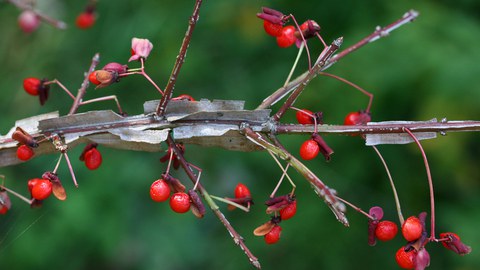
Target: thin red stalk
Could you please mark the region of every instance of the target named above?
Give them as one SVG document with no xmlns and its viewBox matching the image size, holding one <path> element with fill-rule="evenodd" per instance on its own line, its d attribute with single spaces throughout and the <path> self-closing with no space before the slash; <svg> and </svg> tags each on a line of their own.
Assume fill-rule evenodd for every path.
<svg viewBox="0 0 480 270">
<path fill-rule="evenodd" d="M 100 60 L 100 56 L 97 52 L 93 57 L 91 63 L 91 64 L 88 70 L 85 74 L 84 80 L 81 85 L 80 89 L 78 91 L 73 104 L 68 114 L 69 115 L 75 114 L 80 106 L 83 98 L 86 93 L 88 85 L 89 85 L 89 77 L 90 73 L 94 71 Z"/>
<path fill-rule="evenodd" d="M 337 200 L 338 200 L 344 203 L 352 208 L 358 212 L 364 215 L 371 220 L 376 220 L 376 218 L 375 218 L 364 211 L 362 209 L 340 197 L 336 196 L 335 196 Z"/>
<path fill-rule="evenodd" d="M 285 113 L 294 103 L 298 97 L 312 79 L 317 76 L 317 73 L 322 70 L 330 58 L 338 49 L 343 42 L 343 38 L 338 38 L 328 47 L 323 51 L 318 60 L 313 68 L 301 82 L 299 86 L 294 90 L 276 114 L 272 117 L 273 121 L 279 121 Z"/>
<path fill-rule="evenodd" d="M 328 73 L 324 72 L 319 72 L 319 74 L 325 76 L 333 78 L 349 85 L 353 87 L 369 97 L 369 101 L 367 107 L 365 111 L 368 113 L 370 112 L 371 107 L 373 100 L 374 95 L 371 93 L 365 90 L 359 86 L 345 79 L 340 77 L 333 74 Z"/>
<path fill-rule="evenodd" d="M 119 102 L 116 96 L 114 95 L 109 95 L 111 96 L 106 96 L 98 98 L 92 99 L 85 101 L 81 102 L 80 105 L 83 105 L 92 103 L 102 101 L 112 100 L 115 102 L 120 114 L 123 114 L 123 111 Z"/>
<path fill-rule="evenodd" d="M 295 24 L 300 35 L 302 40 L 302 43 L 305 47 L 307 55 L 309 66 L 309 71 L 312 69 L 311 58 L 307 42 L 303 34 L 303 32 L 300 27 L 300 26 L 293 15 L 293 14 L 288 15 L 291 17 Z"/>
<path fill-rule="evenodd" d="M 404 131 L 410 135 L 410 136 L 415 142 L 419 148 L 423 158 L 427 175 L 430 193 L 431 215 L 431 234 L 430 238 L 431 240 L 435 239 L 435 212 L 434 195 L 434 191 L 433 182 L 430 170 L 429 164 L 427 159 L 426 154 L 421 144 L 414 134 L 407 128 L 404 128 Z"/>
<path fill-rule="evenodd" d="M 223 214 L 218 207 L 213 201 L 211 197 L 206 190 L 201 184 L 197 182 L 198 178 L 193 171 L 189 163 L 185 159 L 182 152 L 177 147 L 173 139 L 170 134 L 167 138 L 167 142 L 170 148 L 173 150 L 185 172 L 192 182 L 193 184 L 197 183 L 197 188 L 204 198 L 209 205 L 211 209 L 217 217 L 227 229 L 234 241 L 245 253 L 249 259 L 250 263 L 259 269 L 261 268 L 260 264 L 258 260 L 249 249 L 244 242 L 242 237 L 238 233 L 232 226 Z"/>
<path fill-rule="evenodd" d="M 164 95 L 162 97 L 156 110 L 156 114 L 160 116 L 164 114 L 167 105 L 173 94 L 173 91 L 181 69 L 184 62 L 193 32 L 197 22 L 199 18 L 199 13 L 202 2 L 202 0 L 196 0 L 194 8 L 192 15 L 189 20 L 189 25 L 186 32 L 178 55 L 167 84 L 164 91 Z"/>
<path fill-rule="evenodd" d="M 54 84 L 56 84 L 66 92 L 71 98 L 75 100 L 75 96 L 59 81 L 56 79 L 53 80 L 45 83 L 45 85 Z"/>
</svg>

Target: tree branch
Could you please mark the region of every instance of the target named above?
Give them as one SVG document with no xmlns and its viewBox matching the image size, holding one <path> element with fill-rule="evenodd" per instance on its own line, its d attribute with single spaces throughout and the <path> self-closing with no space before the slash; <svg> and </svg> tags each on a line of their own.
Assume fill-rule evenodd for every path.
<svg viewBox="0 0 480 270">
<path fill-rule="evenodd" d="M 190 42 L 192 35 L 194 29 L 199 18 L 199 13 L 202 0 L 196 0 L 193 13 L 189 21 L 189 25 L 186 32 L 178 55 L 167 84 L 165 88 L 164 93 L 160 102 L 157 107 L 156 114 L 160 116 L 164 114 L 167 105 L 172 96 L 176 81 L 185 59 Z"/>
</svg>

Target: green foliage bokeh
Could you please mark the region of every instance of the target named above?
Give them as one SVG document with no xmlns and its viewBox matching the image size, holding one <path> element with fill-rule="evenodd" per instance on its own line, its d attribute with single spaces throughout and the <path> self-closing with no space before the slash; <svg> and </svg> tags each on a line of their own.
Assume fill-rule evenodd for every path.
<svg viewBox="0 0 480 270">
<path fill-rule="evenodd" d="M 480 119 L 480 83 L 480 27 L 479 4 L 474 1 L 354 1 L 205 1 L 176 90 L 197 98 L 246 100 L 247 109 L 253 109 L 270 93 L 283 84 L 297 50 L 277 48 L 274 39 L 263 32 L 262 23 L 255 15 L 264 5 L 295 15 L 298 20 L 314 19 L 321 25 L 323 38 L 328 42 L 340 36 L 344 36 L 344 47 L 351 45 L 373 31 L 377 25 L 385 25 L 399 18 L 411 8 L 421 13 L 418 20 L 395 31 L 388 37 L 368 45 L 337 63 L 329 71 L 361 86 L 375 94 L 372 110 L 373 121 L 402 120 L 423 120 L 446 117 L 450 120 Z M 0 269 L 246 269 L 250 267 L 242 251 L 235 246 L 222 224 L 209 212 L 199 221 L 190 214 L 179 215 L 172 212 L 167 203 L 153 203 L 148 196 L 149 185 L 165 170 L 165 165 L 158 162 L 163 153 L 128 152 L 100 147 L 105 163 L 96 171 L 89 171 L 75 158 L 82 152 L 78 147 L 69 151 L 81 188 L 74 189 L 65 165 L 58 172 L 67 190 L 68 198 L 64 203 L 50 198 L 41 209 L 31 209 L 14 197 L 12 210 L 0 219 Z M 131 37 L 148 38 L 155 46 L 147 61 L 147 71 L 162 88 L 166 83 L 185 32 L 194 1 L 100 1 L 98 5 L 98 21 L 91 30 L 78 30 L 73 21 L 87 1 L 38 0 L 38 7 L 50 15 L 69 22 L 69 28 L 63 32 L 43 23 L 34 34 L 24 34 L 17 26 L 18 9 L 0 1 L 0 133 L 5 134 L 18 119 L 57 110 L 62 114 L 68 113 L 71 99 L 54 85 L 47 105 L 40 107 L 37 100 L 22 91 L 22 80 L 27 77 L 57 78 L 72 91 L 77 90 L 95 52 L 101 53 L 101 66 L 109 62 L 126 63 L 130 55 Z M 400 238 L 370 248 L 367 244 L 367 220 L 349 208 L 350 229 L 343 227 L 297 173 L 291 173 L 297 185 L 298 211 L 296 218 L 282 223 L 283 233 L 279 243 L 270 247 L 252 233 L 254 228 L 268 220 L 263 204 L 282 173 L 268 154 L 231 152 L 221 149 L 187 146 L 186 159 L 203 169 L 202 182 L 209 192 L 221 196 L 232 196 L 236 183 L 243 182 L 249 186 L 256 203 L 250 213 L 230 212 L 222 205 L 228 218 L 266 269 L 395 269 L 394 253 L 405 242 Z M 474 250 L 469 256 L 461 257 L 435 244 L 428 244 L 432 269 L 480 269 L 479 239 L 477 229 L 480 225 L 480 196 L 479 135 L 474 133 L 450 133 L 436 139 L 423 142 L 433 172 L 437 209 L 437 231 L 456 231 Z M 386 218 L 397 221 L 392 194 L 385 172 L 378 158 L 358 137 L 325 136 L 335 153 L 330 164 L 318 159 L 306 163 L 317 175 L 342 196 L 364 209 L 378 204 L 384 208 Z M 429 210 L 428 186 L 420 153 L 414 145 L 379 146 L 391 168 L 407 216 Z M 348 112 L 366 108 L 367 98 L 346 85 L 325 76 L 313 80 L 295 105 L 324 113 L 326 123 L 341 123 Z M 142 113 L 143 101 L 159 98 L 155 89 L 140 77 L 131 77 L 107 88 L 96 90 L 90 87 L 87 98 L 116 94 L 129 115 Z M 23 164 L 0 169 L 0 173 L 7 176 L 6 185 L 27 195 L 26 181 L 54 168 L 57 156 L 48 154 Z M 306 135 L 280 137 L 295 156 Z M 81 111 L 114 108 L 113 103 L 104 102 L 82 107 Z M 314 40 L 310 48 L 315 56 L 322 48 Z M 302 72 L 308 67 L 304 58 L 299 66 Z M 293 121 L 295 114 L 289 113 L 284 121 Z M 285 183 L 280 192 L 288 192 L 290 187 Z M 177 172 L 178 178 L 187 179 L 183 173 Z"/>
</svg>

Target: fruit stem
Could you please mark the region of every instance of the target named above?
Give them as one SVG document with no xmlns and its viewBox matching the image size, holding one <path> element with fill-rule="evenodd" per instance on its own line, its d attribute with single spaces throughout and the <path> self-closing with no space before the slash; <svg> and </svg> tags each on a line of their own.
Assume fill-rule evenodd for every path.
<svg viewBox="0 0 480 270">
<path fill-rule="evenodd" d="M 276 162 L 278 166 L 279 166 L 283 173 L 275 188 L 270 196 L 270 198 L 273 198 L 284 178 L 286 176 L 293 188 L 292 193 L 293 195 L 295 188 L 296 190 L 296 186 L 293 181 L 288 174 L 287 171 L 290 165 L 288 162 L 285 168 L 281 164 L 278 159 L 271 151 L 267 150 L 268 152 Z"/>
<path fill-rule="evenodd" d="M 318 75 L 317 73 L 321 71 L 335 52 L 339 49 L 344 39 L 340 37 L 333 41 L 332 44 L 323 50 L 311 71 L 309 71 L 307 75 L 293 91 L 282 106 L 272 118 L 276 122 L 280 120 L 285 113 L 294 103 L 298 97 L 303 91 L 311 80 Z"/>
<path fill-rule="evenodd" d="M 45 85 L 54 84 L 56 84 L 61 88 L 74 100 L 75 100 L 75 96 L 59 81 L 56 79 L 53 80 L 48 82 L 45 82 Z"/>
<path fill-rule="evenodd" d="M 303 34 L 303 32 L 293 14 L 290 14 L 289 17 L 292 18 L 293 21 L 301 37 L 302 41 L 300 48 L 305 47 L 306 47 L 306 51 L 309 65 L 309 71 L 311 71 L 312 67 L 311 62 L 311 58 L 307 43 L 307 42 Z M 299 58 L 299 56 L 296 57 Z"/>
<path fill-rule="evenodd" d="M 8 188 L 3 185 L 0 185 L 0 189 L 6 190 L 8 192 L 15 196 L 24 201 L 28 204 L 31 205 L 31 204 L 33 200 L 33 199 L 30 200 L 25 197 L 22 195 Z"/>
<path fill-rule="evenodd" d="M 301 162 L 282 147 L 280 146 L 276 146 L 267 141 L 263 136 L 249 128 L 248 125 L 242 124 L 241 126 L 241 130 L 249 140 L 274 154 L 280 158 L 286 161 L 294 168 L 309 182 L 320 197 L 323 198 L 328 207 L 330 208 L 340 222 L 346 226 L 349 226 L 348 220 L 342 210 L 343 206 L 335 197 L 332 190 L 327 186 L 307 167 Z"/>
<path fill-rule="evenodd" d="M 335 195 L 336 199 L 337 199 L 342 202 L 349 206 L 358 212 L 364 215 L 368 218 L 373 221 L 378 219 L 374 217 L 364 211 L 360 208 L 346 200 L 340 197 L 336 196 Z"/>
<path fill-rule="evenodd" d="M 369 97 L 369 101 L 367 107 L 365 111 L 368 113 L 370 113 L 370 111 L 373 100 L 374 95 L 357 85 L 345 79 L 340 77 L 333 74 L 328 73 L 324 72 L 319 72 L 319 75 L 321 75 L 333 78 L 351 86 L 358 90 Z"/>
<path fill-rule="evenodd" d="M 119 111 L 119 114 L 123 114 L 123 111 L 119 102 L 116 96 L 114 95 L 109 95 L 111 96 L 106 96 L 98 98 L 92 99 L 86 101 L 82 101 L 80 105 L 83 105 L 92 103 L 101 101 L 114 100 L 114 101 L 116 104 Z"/>
<path fill-rule="evenodd" d="M 78 185 L 74 172 L 73 168 L 70 161 L 67 153 L 65 151 L 63 154 L 65 157 L 67 164 L 69 170 L 74 184 L 77 189 L 79 185 Z"/>
<path fill-rule="evenodd" d="M 236 207 L 246 212 L 249 212 L 250 209 L 239 204 L 234 202 L 227 199 L 212 195 L 209 195 L 211 198 L 219 201 Z"/>
<path fill-rule="evenodd" d="M 295 60 L 290 71 L 284 84 L 284 87 L 286 87 L 290 81 L 291 78 L 297 65 L 300 58 L 302 54 L 304 47 L 305 47 L 303 42 L 300 47 Z"/>
<path fill-rule="evenodd" d="M 430 240 L 436 239 L 435 238 L 435 212 L 434 195 L 434 191 L 433 182 L 430 170 L 429 164 L 427 159 L 426 154 L 421 144 L 414 134 L 407 128 L 403 128 L 404 131 L 410 135 L 410 136 L 415 142 L 419 148 L 423 158 L 427 175 L 430 193 L 431 215 L 431 233 Z"/>
<path fill-rule="evenodd" d="M 400 224 L 404 224 L 404 218 L 401 209 L 400 201 L 392 176 L 385 160 L 378 149 L 374 146 L 371 147 L 375 150 L 375 151 L 379 157 L 385 169 L 390 182 L 391 187 L 393 192 L 395 202 Z"/>
</svg>

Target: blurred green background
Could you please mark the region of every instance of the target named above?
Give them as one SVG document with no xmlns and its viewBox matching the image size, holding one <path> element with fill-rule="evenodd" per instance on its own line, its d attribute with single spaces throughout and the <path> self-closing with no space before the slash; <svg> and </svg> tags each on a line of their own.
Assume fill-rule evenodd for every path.
<svg viewBox="0 0 480 270">
<path fill-rule="evenodd" d="M 295 15 L 298 20 L 315 19 L 322 27 L 322 35 L 327 42 L 343 35 L 345 48 L 372 32 L 377 25 L 385 25 L 399 18 L 409 9 L 417 9 L 421 14 L 418 20 L 393 32 L 389 37 L 370 44 L 342 60 L 328 71 L 362 86 L 375 94 L 372 111 L 374 121 L 397 120 L 423 120 L 446 117 L 450 120 L 480 120 L 480 2 L 471 0 L 451 1 L 354 1 L 205 1 L 184 68 L 179 76 L 176 91 L 197 98 L 246 100 L 246 107 L 253 109 L 269 94 L 283 83 L 296 54 L 295 48 L 282 49 L 277 47 L 274 39 L 264 33 L 261 21 L 254 16 L 262 6 L 269 6 Z M 14 206 L 8 214 L 0 217 L 0 269 L 248 269 L 250 265 L 241 250 L 235 246 L 225 229 L 210 212 L 200 221 L 190 214 L 180 215 L 172 212 L 167 203 L 153 203 L 148 195 L 149 186 L 166 168 L 157 161 L 164 154 L 121 151 L 100 147 L 105 163 L 96 171 L 89 171 L 75 158 L 82 152 L 79 147 L 70 151 L 80 188 L 73 188 L 66 166 L 62 166 L 59 173 L 67 189 L 68 200 L 61 202 L 53 198 L 46 201 L 43 208 L 32 210 L 18 199 L 12 198 Z M 41 108 L 37 100 L 22 91 L 22 80 L 27 77 L 56 78 L 73 91 L 78 89 L 94 52 L 101 53 L 101 66 L 112 61 L 126 63 L 130 55 L 131 37 L 149 38 L 155 46 L 147 62 L 147 71 L 162 88 L 166 83 L 192 11 L 193 1 L 99 1 L 98 20 L 94 27 L 86 31 L 77 29 L 72 23 L 87 1 L 38 1 L 38 8 L 70 24 L 65 32 L 44 24 L 33 34 L 24 34 L 17 26 L 18 9 L 0 1 L 0 133 L 5 134 L 17 119 L 57 110 L 66 115 L 71 104 L 69 97 L 54 86 L 47 104 Z M 282 223 L 283 231 L 280 243 L 270 246 L 251 234 L 254 228 L 268 220 L 263 203 L 282 174 L 267 153 L 247 153 L 188 146 L 186 156 L 189 161 L 203 168 L 202 182 L 211 193 L 221 196 L 233 196 L 233 190 L 238 181 L 248 185 L 256 202 L 251 213 L 229 212 L 221 206 L 228 218 L 266 269 L 395 269 L 394 254 L 405 241 L 398 235 L 395 240 L 372 247 L 367 246 L 367 219 L 349 208 L 350 229 L 343 227 L 297 173 L 290 173 L 297 184 L 298 211 L 295 218 Z M 450 133 L 446 136 L 424 142 L 434 178 L 437 210 L 437 231 L 455 231 L 474 250 L 469 256 L 461 257 L 436 244 L 427 245 L 431 258 L 431 269 L 480 269 L 480 209 L 479 133 Z M 329 164 L 319 158 L 305 163 L 342 196 L 364 209 L 378 204 L 386 210 L 385 218 L 397 221 L 392 193 L 382 166 L 372 149 L 366 148 L 358 137 L 327 136 L 326 140 L 336 152 Z M 379 146 L 384 154 L 398 187 L 406 216 L 429 210 L 428 186 L 421 156 L 415 145 Z M 346 85 L 326 77 L 313 81 L 298 101 L 296 106 L 324 112 L 325 122 L 340 124 L 347 113 L 365 108 L 367 98 Z M 143 101 L 158 98 L 157 91 L 141 77 L 129 77 L 112 86 L 96 91 L 90 86 L 87 98 L 116 94 L 129 115 L 141 113 Z M 25 164 L 0 169 L 0 173 L 7 176 L 6 185 L 27 195 L 26 181 L 54 168 L 57 155 L 37 157 Z M 281 136 L 282 141 L 294 154 L 307 136 Z M 114 108 L 113 102 L 82 106 L 81 111 Z M 310 42 L 312 54 L 318 54 L 321 49 L 319 42 Z M 306 69 L 307 63 L 303 58 L 298 73 Z M 285 183 L 279 192 L 287 193 L 290 187 Z M 294 120 L 294 113 L 288 113 L 285 122 Z M 176 172 L 177 178 L 186 179 L 184 174 Z"/>
</svg>

